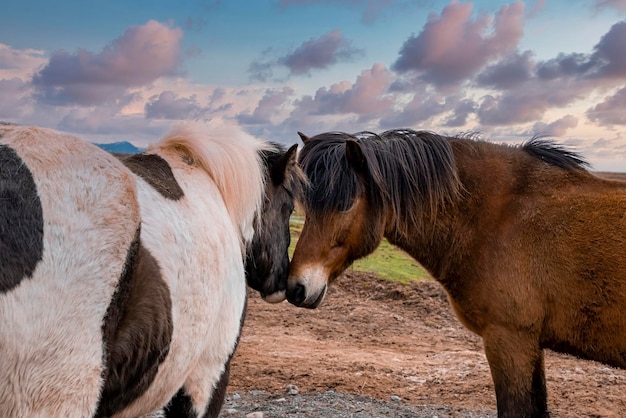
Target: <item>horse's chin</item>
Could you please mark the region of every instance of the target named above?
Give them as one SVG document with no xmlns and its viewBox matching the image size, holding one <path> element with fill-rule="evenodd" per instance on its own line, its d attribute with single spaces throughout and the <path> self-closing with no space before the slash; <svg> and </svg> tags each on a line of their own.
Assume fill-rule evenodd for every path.
<svg viewBox="0 0 626 418">
<path fill-rule="evenodd" d="M 286 298 L 286 292 L 284 289 L 283 291 L 279 291 L 265 296 L 263 298 L 264 301 L 269 303 L 274 304 L 283 302 Z"/>
</svg>

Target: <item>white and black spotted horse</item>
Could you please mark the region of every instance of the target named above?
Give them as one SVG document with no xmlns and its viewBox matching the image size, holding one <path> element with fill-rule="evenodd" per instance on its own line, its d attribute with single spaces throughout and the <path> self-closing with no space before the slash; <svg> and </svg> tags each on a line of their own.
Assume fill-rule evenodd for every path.
<svg viewBox="0 0 626 418">
<path fill-rule="evenodd" d="M 249 259 L 247 270 L 256 274 L 254 285 L 268 301 L 280 301 L 284 296 L 288 243 L 288 217 L 296 188 L 302 178 L 294 162 L 295 148 L 283 153 L 236 130 L 217 136 L 183 126 L 141 154 L 116 158 L 93 145 L 65 134 L 39 128 L 0 125 L 0 383 L 0 416 L 49 417 L 137 417 L 162 409 L 167 416 L 217 416 L 223 401 L 230 359 L 236 346 L 245 309 L 245 256 Z M 287 199 L 278 205 L 273 199 Z"/>
</svg>

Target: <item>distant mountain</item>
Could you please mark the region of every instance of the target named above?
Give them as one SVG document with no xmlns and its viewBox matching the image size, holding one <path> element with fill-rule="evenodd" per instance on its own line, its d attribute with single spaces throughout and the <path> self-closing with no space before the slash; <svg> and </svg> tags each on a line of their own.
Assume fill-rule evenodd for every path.
<svg viewBox="0 0 626 418">
<path fill-rule="evenodd" d="M 94 144 L 106 151 L 113 153 L 119 153 L 132 154 L 142 152 L 143 150 L 126 141 L 121 141 L 123 142 L 119 142 L 104 144 Z"/>
</svg>

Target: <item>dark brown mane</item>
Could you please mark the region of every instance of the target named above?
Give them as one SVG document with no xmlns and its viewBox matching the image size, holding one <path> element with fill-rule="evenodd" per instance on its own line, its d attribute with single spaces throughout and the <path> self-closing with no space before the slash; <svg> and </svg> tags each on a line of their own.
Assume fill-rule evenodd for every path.
<svg viewBox="0 0 626 418">
<path fill-rule="evenodd" d="M 416 225 L 421 224 L 424 212 L 432 214 L 443 203 L 458 195 L 460 188 L 452 147 L 446 138 L 430 132 L 405 129 L 385 131 L 379 135 L 369 132 L 360 132 L 353 135 L 341 132 L 324 133 L 311 138 L 301 153 L 300 162 L 312 186 L 305 199 L 305 206 L 319 213 L 326 213 L 338 210 L 343 211 L 351 207 L 357 194 L 361 192 L 359 180 L 356 173 L 350 167 L 345 154 L 346 142 L 350 140 L 358 142 L 366 161 L 366 175 L 369 186 L 366 191 L 373 210 L 380 211 L 389 205 L 398 223 Z"/>
<path fill-rule="evenodd" d="M 548 140 L 541 136 L 535 136 L 522 145 L 522 149 L 530 155 L 543 161 L 551 165 L 567 170 L 579 170 L 589 168 L 589 163 L 577 153 L 566 149 L 552 141 Z"/>
</svg>

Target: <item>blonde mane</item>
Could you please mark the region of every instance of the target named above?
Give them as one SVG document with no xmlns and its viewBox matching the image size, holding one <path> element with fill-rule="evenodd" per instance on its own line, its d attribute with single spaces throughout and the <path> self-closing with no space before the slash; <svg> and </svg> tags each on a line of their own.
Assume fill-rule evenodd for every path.
<svg viewBox="0 0 626 418">
<path fill-rule="evenodd" d="M 185 123 L 175 127 L 158 143 L 148 148 L 146 152 L 174 151 L 185 158 L 187 162 L 206 171 L 216 184 L 234 224 L 239 228 L 243 246 L 252 239 L 254 219 L 260 215 L 265 192 L 265 179 L 261 157 L 261 151 L 273 149 L 272 145 L 248 135 L 240 127 L 219 123 Z"/>
</svg>

